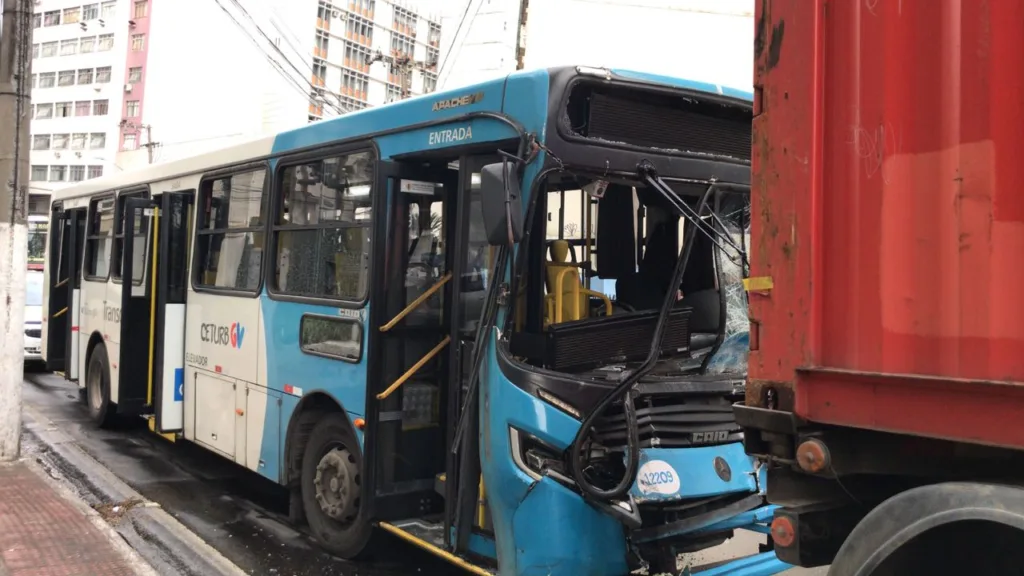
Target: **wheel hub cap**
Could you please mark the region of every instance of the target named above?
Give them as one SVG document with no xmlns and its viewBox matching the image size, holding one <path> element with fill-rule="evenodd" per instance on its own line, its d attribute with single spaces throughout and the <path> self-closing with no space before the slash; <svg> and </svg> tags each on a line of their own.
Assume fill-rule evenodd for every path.
<svg viewBox="0 0 1024 576">
<path fill-rule="evenodd" d="M 353 520 L 357 512 L 359 495 L 358 471 L 354 459 L 349 451 L 343 448 L 335 448 L 325 454 L 317 465 L 314 483 L 317 502 L 325 514 L 335 520 L 344 522 Z"/>
</svg>

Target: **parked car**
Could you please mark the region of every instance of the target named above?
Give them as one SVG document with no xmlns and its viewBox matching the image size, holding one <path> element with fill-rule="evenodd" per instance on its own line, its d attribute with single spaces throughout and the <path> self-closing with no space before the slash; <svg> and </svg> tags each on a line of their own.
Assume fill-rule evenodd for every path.
<svg viewBox="0 0 1024 576">
<path fill-rule="evenodd" d="M 43 280 L 44 276 L 42 272 L 30 270 L 27 274 L 26 281 L 26 304 L 24 316 L 24 360 L 26 368 L 37 367 L 42 364 L 43 360 L 41 352 L 41 330 L 43 295 Z"/>
</svg>

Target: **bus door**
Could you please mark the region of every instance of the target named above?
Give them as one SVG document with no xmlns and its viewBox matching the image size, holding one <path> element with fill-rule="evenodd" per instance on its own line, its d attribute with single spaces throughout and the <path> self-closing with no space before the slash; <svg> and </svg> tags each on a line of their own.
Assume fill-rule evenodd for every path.
<svg viewBox="0 0 1024 576">
<path fill-rule="evenodd" d="M 435 489 L 436 479 L 444 476 L 447 414 L 441 407 L 446 406 L 452 309 L 451 300 L 453 255 L 451 248 L 456 241 L 455 208 L 458 173 L 443 162 L 430 166 L 382 161 L 378 165 L 376 188 L 386 203 L 375 231 L 375 256 L 371 286 L 370 323 L 364 462 L 363 503 L 370 519 L 388 521 L 427 516 L 444 510 L 443 498 Z"/>
<path fill-rule="evenodd" d="M 186 286 L 190 247 L 188 242 L 194 198 L 194 191 L 181 192 L 165 192 L 154 199 L 126 198 L 125 221 L 133 224 L 125 227 L 124 256 L 122 278 L 142 278 L 142 289 L 124 290 L 122 294 L 121 343 L 118 413 L 154 413 L 153 429 L 161 434 L 181 431 L 183 423 L 183 388 Z M 134 256 L 136 250 L 144 250 L 148 257 L 142 258 Z M 145 271 L 135 271 L 137 266 L 145 266 Z"/>
<path fill-rule="evenodd" d="M 57 372 L 63 371 L 66 380 L 78 381 L 79 335 L 79 314 L 81 283 L 81 272 L 85 242 L 86 208 L 63 209 L 60 205 L 55 205 L 51 215 L 48 252 L 48 275 L 49 287 L 43 326 L 46 333 L 43 339 L 47 370 Z"/>
</svg>

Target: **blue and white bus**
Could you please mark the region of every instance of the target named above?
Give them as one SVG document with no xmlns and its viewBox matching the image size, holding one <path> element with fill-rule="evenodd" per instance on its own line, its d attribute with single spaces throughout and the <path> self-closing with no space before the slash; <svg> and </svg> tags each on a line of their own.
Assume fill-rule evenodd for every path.
<svg viewBox="0 0 1024 576">
<path fill-rule="evenodd" d="M 571 67 L 530 72 L 345 115 L 219 151 L 70 186 L 54 195 L 46 266 L 45 357 L 48 367 L 77 382 L 96 423 L 141 415 L 164 437 L 194 442 L 288 488 L 295 522 L 304 522 L 329 552 L 354 559 L 373 549 L 375 530 L 388 530 L 477 574 L 621 575 L 642 566 L 675 572 L 677 555 L 713 547 L 743 528 L 767 534 L 773 510 L 764 500 L 764 475 L 745 451 L 730 406 L 744 396 L 747 314 L 743 284 L 749 217 L 752 95 L 720 87 L 627 71 Z M 763 551 L 716 569 L 718 574 L 773 574 L 785 569 L 768 546 Z"/>
</svg>

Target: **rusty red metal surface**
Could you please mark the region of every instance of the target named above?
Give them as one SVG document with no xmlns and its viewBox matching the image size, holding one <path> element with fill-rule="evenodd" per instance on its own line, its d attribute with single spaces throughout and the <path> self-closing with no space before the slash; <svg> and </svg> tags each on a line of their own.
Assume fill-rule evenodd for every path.
<svg viewBox="0 0 1024 576">
<path fill-rule="evenodd" d="M 1006 427 L 1024 419 L 1024 395 L 1006 389 L 1024 385 L 1024 118 L 1024 1 L 1010 0 L 756 0 L 753 208 L 752 276 L 772 277 L 771 291 L 751 294 L 751 317 L 758 347 L 751 355 L 747 404 L 765 406 L 767 389 L 774 389 L 779 405 L 813 421 L 1024 447 L 1024 435 L 1008 440 Z"/>
</svg>

